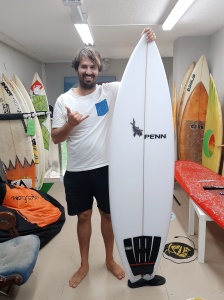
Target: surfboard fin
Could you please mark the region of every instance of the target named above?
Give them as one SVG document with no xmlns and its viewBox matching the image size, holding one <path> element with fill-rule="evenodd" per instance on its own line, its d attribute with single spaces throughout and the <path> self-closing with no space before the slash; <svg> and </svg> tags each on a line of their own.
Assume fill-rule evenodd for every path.
<svg viewBox="0 0 224 300">
<path fill-rule="evenodd" d="M 155 275 L 153 279 L 149 280 L 146 280 L 142 278 L 139 280 L 133 283 L 129 280 L 128 281 L 128 286 L 131 288 L 137 288 L 145 286 L 157 286 L 165 284 L 166 280 L 165 278 L 159 275 Z"/>
</svg>

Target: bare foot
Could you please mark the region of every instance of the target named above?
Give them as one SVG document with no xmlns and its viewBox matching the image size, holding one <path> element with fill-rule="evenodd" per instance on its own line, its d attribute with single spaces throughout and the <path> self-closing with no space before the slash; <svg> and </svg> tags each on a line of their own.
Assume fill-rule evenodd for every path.
<svg viewBox="0 0 224 300">
<path fill-rule="evenodd" d="M 76 288 L 80 282 L 81 282 L 88 272 L 89 271 L 89 267 L 88 266 L 84 267 L 86 266 L 81 266 L 78 270 L 71 278 L 69 282 L 69 286 L 73 288 Z"/>
<path fill-rule="evenodd" d="M 125 271 L 113 260 L 110 262 L 106 262 L 106 265 L 109 271 L 116 277 L 120 280 L 124 278 L 125 276 Z"/>
</svg>

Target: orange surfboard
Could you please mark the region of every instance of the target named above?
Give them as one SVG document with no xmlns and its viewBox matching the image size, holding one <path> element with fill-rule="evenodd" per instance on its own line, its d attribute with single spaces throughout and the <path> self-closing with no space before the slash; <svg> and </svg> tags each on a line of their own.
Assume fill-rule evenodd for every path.
<svg viewBox="0 0 224 300">
<path fill-rule="evenodd" d="M 189 98 L 184 111 L 183 119 L 181 123 L 180 131 L 181 133 L 179 141 L 179 158 L 181 159 L 194 161 L 200 163 L 202 162 L 202 144 L 204 132 L 205 123 L 207 107 L 208 103 L 208 94 L 202 82 L 199 82 L 192 92 Z"/>
<path fill-rule="evenodd" d="M 200 163 L 202 162 L 202 145 L 206 115 L 207 106 L 208 102 L 209 80 L 209 71 L 207 62 L 206 58 L 203 54 L 195 66 L 189 79 L 184 96 L 183 103 L 184 110 L 179 115 L 181 120 L 180 124 L 179 133 L 178 145 L 179 153 L 179 160 L 189 160 L 194 161 Z"/>
</svg>

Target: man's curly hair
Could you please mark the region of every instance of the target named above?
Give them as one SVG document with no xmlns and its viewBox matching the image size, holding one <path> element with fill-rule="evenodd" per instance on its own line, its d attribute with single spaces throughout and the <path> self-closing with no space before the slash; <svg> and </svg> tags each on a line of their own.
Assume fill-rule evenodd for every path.
<svg viewBox="0 0 224 300">
<path fill-rule="evenodd" d="M 82 57 L 86 57 L 90 59 L 95 65 L 97 65 L 99 72 L 101 72 L 103 67 L 103 62 L 101 57 L 98 51 L 94 50 L 93 48 L 87 47 L 82 49 L 81 49 L 74 58 L 72 62 L 72 66 L 77 72 Z"/>
</svg>

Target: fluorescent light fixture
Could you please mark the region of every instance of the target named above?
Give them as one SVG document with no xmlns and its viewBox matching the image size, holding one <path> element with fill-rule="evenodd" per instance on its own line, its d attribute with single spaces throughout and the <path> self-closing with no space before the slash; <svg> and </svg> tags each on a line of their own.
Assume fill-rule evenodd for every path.
<svg viewBox="0 0 224 300">
<path fill-rule="evenodd" d="M 195 0 L 179 0 L 174 7 L 169 15 L 165 21 L 162 26 L 163 30 L 171 30 L 178 21 L 187 10 L 192 4 Z"/>
<path fill-rule="evenodd" d="M 81 5 L 80 6 L 83 4 L 83 0 L 62 0 L 64 5 L 66 6 L 79 5 L 77 6 Z"/>
<path fill-rule="evenodd" d="M 88 24 L 84 23 L 80 24 L 74 24 L 74 25 L 80 36 L 84 44 L 88 46 L 92 46 L 94 45 L 94 41 Z"/>
<path fill-rule="evenodd" d="M 94 46 L 94 40 L 91 32 L 91 28 L 88 21 L 88 16 L 86 13 L 82 13 L 80 6 L 71 7 L 72 13 L 72 15 L 71 15 L 73 23 L 83 42 L 86 46 Z"/>
</svg>

